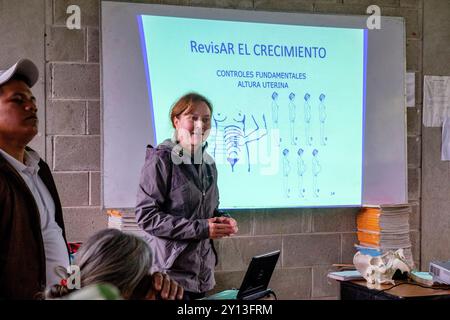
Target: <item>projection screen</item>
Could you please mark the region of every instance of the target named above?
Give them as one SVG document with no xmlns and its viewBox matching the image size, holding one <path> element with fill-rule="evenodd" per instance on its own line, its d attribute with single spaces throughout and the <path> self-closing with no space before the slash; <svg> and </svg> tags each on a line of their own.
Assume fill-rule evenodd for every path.
<svg viewBox="0 0 450 320">
<path fill-rule="evenodd" d="M 366 17 L 268 12 L 102 2 L 103 164 L 103 207 L 108 208 L 134 208 L 140 172 L 144 161 L 145 147 L 149 144 L 155 146 L 173 135 L 169 114 L 170 108 L 177 98 L 188 92 L 198 92 L 209 98 L 214 106 L 207 150 L 215 159 L 219 174 L 220 204 L 223 209 L 359 206 L 363 203 L 403 203 L 407 201 L 406 123 L 404 86 L 405 58 L 404 22 L 402 18 L 382 17 L 380 30 L 366 30 Z"/>
</svg>

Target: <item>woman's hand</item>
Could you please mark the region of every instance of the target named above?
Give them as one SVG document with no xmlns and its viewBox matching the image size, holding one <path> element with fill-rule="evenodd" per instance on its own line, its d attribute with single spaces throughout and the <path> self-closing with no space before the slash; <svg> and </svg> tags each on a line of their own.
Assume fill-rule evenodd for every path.
<svg viewBox="0 0 450 320">
<path fill-rule="evenodd" d="M 166 300 L 181 300 L 184 294 L 184 290 L 177 282 L 173 280 L 167 275 L 159 272 L 156 272 L 151 275 L 152 281 L 152 286 L 148 292 L 145 298 L 147 300 L 156 300 L 158 295 L 161 299 Z"/>
<path fill-rule="evenodd" d="M 209 230 L 209 238 L 214 239 L 216 239 L 226 237 L 234 234 L 237 233 L 238 229 L 236 220 L 232 218 L 228 217 L 214 217 L 209 219 L 208 218 Z"/>
</svg>

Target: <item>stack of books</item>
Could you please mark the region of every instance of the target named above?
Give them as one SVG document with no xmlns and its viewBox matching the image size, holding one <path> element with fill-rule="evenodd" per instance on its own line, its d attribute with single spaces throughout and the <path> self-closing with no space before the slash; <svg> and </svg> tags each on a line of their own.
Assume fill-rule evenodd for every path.
<svg viewBox="0 0 450 320">
<path fill-rule="evenodd" d="M 390 250 L 395 251 L 399 249 L 403 249 L 405 257 L 410 266 L 414 266 L 411 248 L 409 218 L 411 211 L 411 206 L 408 204 L 396 204 L 394 205 L 364 205 L 361 209 L 357 216 L 357 235 L 359 243 L 355 247 L 363 254 L 368 254 L 374 256 L 380 255 Z"/>
<path fill-rule="evenodd" d="M 108 228 L 112 228 L 120 230 L 124 232 L 136 235 L 142 237 L 144 236 L 144 231 L 138 227 L 136 220 L 134 212 L 121 211 L 117 210 L 107 210 L 108 218 Z"/>
<path fill-rule="evenodd" d="M 348 270 L 344 271 L 329 272 L 327 276 L 329 277 L 329 278 L 341 281 L 361 280 L 364 280 L 364 278 L 360 273 L 359 271 L 355 270 Z"/>
</svg>

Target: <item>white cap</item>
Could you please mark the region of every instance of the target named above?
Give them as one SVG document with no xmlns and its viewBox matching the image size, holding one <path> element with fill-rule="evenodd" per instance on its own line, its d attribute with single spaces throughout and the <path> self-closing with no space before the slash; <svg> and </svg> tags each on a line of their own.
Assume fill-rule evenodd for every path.
<svg viewBox="0 0 450 320">
<path fill-rule="evenodd" d="M 39 76 L 39 72 L 37 67 L 31 60 L 27 59 L 21 59 L 12 66 L 6 70 L 0 70 L 0 86 L 8 81 L 15 75 L 19 75 L 25 78 L 27 85 L 31 88 L 37 81 Z"/>
</svg>

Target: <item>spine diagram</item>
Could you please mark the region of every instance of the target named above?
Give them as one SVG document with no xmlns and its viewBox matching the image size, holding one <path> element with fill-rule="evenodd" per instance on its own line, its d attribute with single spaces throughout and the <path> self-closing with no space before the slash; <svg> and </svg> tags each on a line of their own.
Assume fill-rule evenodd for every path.
<svg viewBox="0 0 450 320">
<path fill-rule="evenodd" d="M 267 134 L 267 126 L 265 116 L 264 114 L 262 115 L 263 127 L 260 127 L 255 118 L 254 115 L 251 115 L 252 123 L 255 128 L 253 131 L 249 132 L 246 120 L 247 120 L 247 116 L 240 111 L 238 111 L 236 116 L 227 122 L 228 117 L 219 114 L 213 117 L 214 126 L 213 131 L 215 141 L 214 145 L 213 156 L 216 157 L 221 155 L 225 155 L 227 161 L 230 165 L 233 173 L 234 172 L 235 166 L 244 156 L 247 162 L 247 171 L 251 172 L 251 156 L 249 150 L 249 143 L 257 141 Z"/>
<path fill-rule="evenodd" d="M 224 130 L 227 118 L 223 113 L 214 113 L 212 117 L 213 121 L 212 122 L 211 135 L 214 139 L 213 148 L 213 155 L 216 160 L 220 157 L 224 159 L 225 153 Z"/>
</svg>

